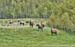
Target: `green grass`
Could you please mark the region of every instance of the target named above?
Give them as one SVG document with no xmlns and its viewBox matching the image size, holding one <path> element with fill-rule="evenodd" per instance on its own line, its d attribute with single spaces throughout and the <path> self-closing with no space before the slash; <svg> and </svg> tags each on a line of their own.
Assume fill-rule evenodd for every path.
<svg viewBox="0 0 75 47">
<path fill-rule="evenodd" d="M 70 47 L 72 47 L 70 46 L 75 44 L 75 36 L 73 36 L 65 32 L 61 31 L 60 30 L 61 33 L 59 35 L 55 36 L 51 36 L 50 30 L 49 29 L 45 29 L 43 32 L 39 31 L 36 29 L 31 28 L 27 27 L 29 28 L 22 28 L 14 29 L 8 28 L 10 29 L 4 28 L 6 29 L 0 28 L 0 47 Z M 59 45 L 60 46 L 58 46 L 58 45 Z M 65 46 L 62 46 L 63 45 Z"/>
</svg>

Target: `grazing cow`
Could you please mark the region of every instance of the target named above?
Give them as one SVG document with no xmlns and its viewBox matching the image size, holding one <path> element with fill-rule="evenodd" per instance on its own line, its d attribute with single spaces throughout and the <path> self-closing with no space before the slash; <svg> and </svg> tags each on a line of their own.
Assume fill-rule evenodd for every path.
<svg viewBox="0 0 75 47">
<path fill-rule="evenodd" d="M 34 22 L 30 21 L 29 24 L 32 28 L 34 26 Z"/>
<path fill-rule="evenodd" d="M 55 34 L 56 36 L 58 34 L 58 30 L 54 27 L 52 28 L 51 29 L 51 35 Z"/>
<path fill-rule="evenodd" d="M 12 24 L 14 22 L 9 22 L 9 24 Z"/>
<path fill-rule="evenodd" d="M 19 24 L 24 26 L 24 22 L 19 20 L 18 19 Z"/>
<path fill-rule="evenodd" d="M 20 20 L 17 21 L 20 22 Z"/>
<path fill-rule="evenodd" d="M 19 24 L 24 26 L 24 22 L 19 22 L 21 23 Z"/>
<path fill-rule="evenodd" d="M 34 22 L 30 20 L 31 21 L 26 21 L 26 23 L 29 23 L 29 26 L 32 27 L 34 26 Z"/>
<path fill-rule="evenodd" d="M 13 22 L 11 21 L 9 21 L 9 24 L 13 24 Z"/>
<path fill-rule="evenodd" d="M 26 23 L 29 23 L 29 21 L 26 21 Z"/>
<path fill-rule="evenodd" d="M 42 24 L 37 24 L 35 25 L 39 28 L 37 29 L 41 29 L 43 32 L 44 25 Z"/>
</svg>

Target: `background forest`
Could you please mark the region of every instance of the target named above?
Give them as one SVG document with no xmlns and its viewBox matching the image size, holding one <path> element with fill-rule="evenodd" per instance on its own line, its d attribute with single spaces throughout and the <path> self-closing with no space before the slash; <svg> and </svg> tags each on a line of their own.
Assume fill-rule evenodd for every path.
<svg viewBox="0 0 75 47">
<path fill-rule="evenodd" d="M 0 47 L 75 47 L 75 0 L 0 0 Z M 33 23 L 33 27 L 29 25 L 31 24 L 29 23 Z M 53 25 L 55 27 L 53 31 L 52 29 Z"/>
<path fill-rule="evenodd" d="M 0 17 L 1 19 L 14 18 L 48 18 L 48 25 L 51 26 L 56 26 L 58 28 L 65 30 L 69 32 L 69 31 L 74 32 L 75 30 L 75 7 L 74 3 L 75 5 L 75 0 L 0 0 Z"/>
</svg>

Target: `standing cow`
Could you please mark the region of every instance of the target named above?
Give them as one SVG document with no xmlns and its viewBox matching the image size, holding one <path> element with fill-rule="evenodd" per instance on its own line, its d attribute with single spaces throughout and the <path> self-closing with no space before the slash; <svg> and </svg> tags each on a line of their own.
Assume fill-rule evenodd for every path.
<svg viewBox="0 0 75 47">
<path fill-rule="evenodd" d="M 30 27 L 33 27 L 34 26 L 34 22 L 30 20 L 31 21 L 26 21 L 26 23 L 28 23 Z"/>
<path fill-rule="evenodd" d="M 34 26 L 34 22 L 30 20 L 29 24 L 32 28 Z"/>
<path fill-rule="evenodd" d="M 39 29 L 43 31 L 43 28 L 46 26 L 43 24 L 36 24 L 36 25 L 38 28 Z"/>
<path fill-rule="evenodd" d="M 19 20 L 18 19 L 19 24 L 24 26 L 24 22 Z"/>
<path fill-rule="evenodd" d="M 51 35 L 55 34 L 56 35 L 57 35 L 59 31 L 58 30 L 58 29 L 54 27 L 52 28 L 51 29 Z"/>
</svg>

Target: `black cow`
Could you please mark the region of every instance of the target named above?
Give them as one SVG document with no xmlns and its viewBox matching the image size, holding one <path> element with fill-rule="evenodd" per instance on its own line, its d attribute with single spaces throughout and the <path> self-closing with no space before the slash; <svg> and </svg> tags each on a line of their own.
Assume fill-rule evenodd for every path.
<svg viewBox="0 0 75 47">
<path fill-rule="evenodd" d="M 9 21 L 9 24 L 13 24 L 13 21 Z"/>
<path fill-rule="evenodd" d="M 19 24 L 24 26 L 24 22 L 19 20 L 18 19 Z"/>
<path fill-rule="evenodd" d="M 35 25 L 39 28 L 37 29 L 41 29 L 43 32 L 43 28 L 46 26 L 43 24 L 37 24 Z"/>
<path fill-rule="evenodd" d="M 26 23 L 29 23 L 31 21 L 26 21 Z"/>
<path fill-rule="evenodd" d="M 24 26 L 24 23 L 23 22 L 19 22 L 21 23 L 19 24 Z"/>
</svg>

